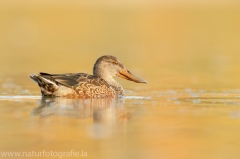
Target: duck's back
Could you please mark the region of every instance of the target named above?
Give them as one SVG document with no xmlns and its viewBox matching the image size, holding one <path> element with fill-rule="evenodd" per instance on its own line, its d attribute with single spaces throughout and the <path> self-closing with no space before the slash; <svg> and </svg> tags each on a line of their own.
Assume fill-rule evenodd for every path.
<svg viewBox="0 0 240 159">
<path fill-rule="evenodd" d="M 98 77 L 91 75 L 83 73 L 77 73 L 59 74 L 55 74 L 41 73 L 38 75 L 34 75 L 30 76 L 32 79 L 38 83 L 40 88 L 41 88 L 42 95 L 47 96 L 60 96 L 74 98 L 100 98 L 111 97 L 115 97 L 116 95 L 115 91 L 110 87 L 106 81 Z"/>
</svg>

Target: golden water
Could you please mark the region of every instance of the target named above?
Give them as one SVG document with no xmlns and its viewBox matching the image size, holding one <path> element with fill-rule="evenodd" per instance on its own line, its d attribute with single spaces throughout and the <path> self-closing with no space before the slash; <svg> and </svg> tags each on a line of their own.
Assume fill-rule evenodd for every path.
<svg viewBox="0 0 240 159">
<path fill-rule="evenodd" d="M 240 7 L 239 2 L 231 1 L 188 1 L 172 3 L 152 1 L 136 1 L 108 2 L 86 1 L 52 2 L 44 1 L 38 2 L 26 1 L 22 3 L 13 0 L 0 2 L 0 64 L 0 152 L 58 152 L 85 152 L 88 156 L 83 158 L 110 158 L 123 159 L 127 158 L 196 159 L 240 159 L 240 85 L 239 65 L 240 54 Z M 118 100 L 74 100 L 61 98 L 51 99 L 41 99 L 39 87 L 28 78 L 30 74 L 42 71 L 52 73 L 80 72 L 91 73 L 94 62 L 100 55 L 110 54 L 119 58 L 130 71 L 147 80 L 148 84 L 138 84 L 116 78 L 122 85 L 126 91 L 126 97 Z M 48 155 L 41 158 L 50 158 Z"/>
</svg>

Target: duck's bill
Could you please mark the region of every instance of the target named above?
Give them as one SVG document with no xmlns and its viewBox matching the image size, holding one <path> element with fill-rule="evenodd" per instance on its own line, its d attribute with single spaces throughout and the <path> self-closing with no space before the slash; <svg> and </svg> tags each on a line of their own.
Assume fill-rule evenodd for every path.
<svg viewBox="0 0 240 159">
<path fill-rule="evenodd" d="M 129 71 L 125 69 L 124 69 L 118 73 L 118 77 L 120 77 L 127 80 L 133 81 L 137 83 L 147 83 L 145 80 L 138 77 L 133 74 Z"/>
</svg>

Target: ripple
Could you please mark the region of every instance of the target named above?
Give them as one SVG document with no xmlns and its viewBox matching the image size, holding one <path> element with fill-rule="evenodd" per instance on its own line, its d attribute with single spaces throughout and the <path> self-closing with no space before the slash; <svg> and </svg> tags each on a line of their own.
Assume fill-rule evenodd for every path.
<svg viewBox="0 0 240 159">
<path fill-rule="evenodd" d="M 23 99 L 21 100 L 35 99 L 40 99 L 43 97 L 39 96 L 0 96 L 0 100 L 16 100 L 16 99 L 20 100 Z"/>
<path fill-rule="evenodd" d="M 144 100 L 152 99 L 150 96 L 126 96 L 123 98 L 128 99 L 146 99 Z"/>
<path fill-rule="evenodd" d="M 0 100 L 14 100 L 18 99 L 22 100 L 35 99 L 40 99 L 43 97 L 41 96 L 0 96 Z M 149 96 L 145 97 L 147 96 L 125 96 L 124 99 L 145 99 L 143 100 L 153 99 Z"/>
</svg>

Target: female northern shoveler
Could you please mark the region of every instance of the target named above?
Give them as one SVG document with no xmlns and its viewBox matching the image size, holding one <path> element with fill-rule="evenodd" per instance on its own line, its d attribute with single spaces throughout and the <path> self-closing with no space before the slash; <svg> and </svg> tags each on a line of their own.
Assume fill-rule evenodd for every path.
<svg viewBox="0 0 240 159">
<path fill-rule="evenodd" d="M 41 90 L 42 96 L 59 96 L 73 98 L 95 98 L 116 97 L 120 97 L 124 95 L 124 91 L 122 87 L 118 82 L 113 79 L 113 76 L 117 76 L 125 79 L 139 83 L 146 83 L 146 81 L 134 75 L 129 71 L 125 67 L 117 58 L 113 56 L 107 55 L 108 56 L 103 56 L 98 59 L 95 64 L 93 70 L 93 75 L 89 75 L 84 73 L 77 73 L 59 74 L 55 74 L 41 73 L 38 75 L 31 75 L 30 78 L 37 82 Z"/>
</svg>

